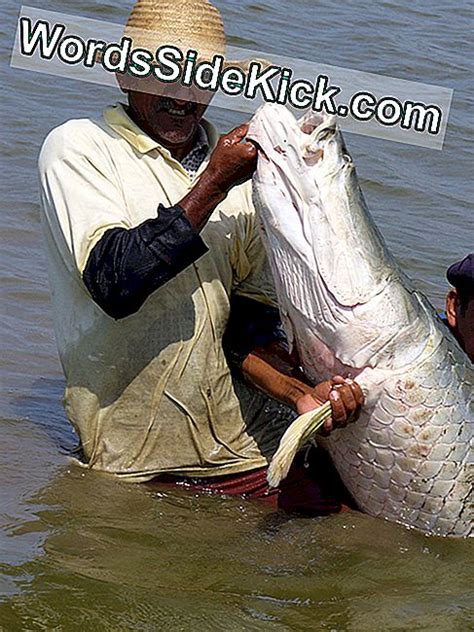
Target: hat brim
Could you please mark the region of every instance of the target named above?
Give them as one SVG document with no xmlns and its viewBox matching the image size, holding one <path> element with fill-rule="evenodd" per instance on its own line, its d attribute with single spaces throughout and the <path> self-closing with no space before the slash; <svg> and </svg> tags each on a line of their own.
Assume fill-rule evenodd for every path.
<svg viewBox="0 0 474 632">
<path fill-rule="evenodd" d="M 103 63 L 103 51 L 98 51 L 95 56 L 95 63 L 103 66 L 106 71 L 111 72 L 115 72 L 116 78 L 120 88 L 123 92 L 133 91 L 166 96 L 166 92 L 173 92 L 173 86 L 180 86 L 185 89 L 179 81 L 168 83 L 161 81 L 151 73 L 146 76 L 138 76 L 127 71 L 115 70 L 106 67 Z M 251 59 L 250 58 L 233 60 L 229 59 L 224 59 L 222 66 L 221 72 L 232 69 L 243 72 L 247 76 L 251 63 L 258 63 L 263 70 L 272 65 L 266 59 Z M 193 100 L 202 95 L 197 101 L 208 102 L 213 95 L 214 91 L 198 87 L 193 85 L 190 89 L 193 93 Z M 197 57 L 195 64 L 198 66 L 204 62 L 211 63 L 209 59 Z M 150 69 L 158 67 L 158 63 L 154 62 L 149 62 Z"/>
<path fill-rule="evenodd" d="M 233 60 L 224 58 L 223 69 L 235 68 L 247 73 L 252 63 L 259 63 L 263 68 L 267 68 L 272 65 L 269 61 L 262 58 L 258 58 L 250 59 L 251 58 Z M 98 64 L 102 64 L 104 56 L 104 52 L 100 50 L 95 52 L 94 63 Z M 206 57 L 197 57 L 195 64 L 198 65 L 202 63 L 209 63 L 213 61 Z M 157 61 L 153 61 L 148 63 L 152 67 L 157 67 L 158 65 Z"/>
</svg>

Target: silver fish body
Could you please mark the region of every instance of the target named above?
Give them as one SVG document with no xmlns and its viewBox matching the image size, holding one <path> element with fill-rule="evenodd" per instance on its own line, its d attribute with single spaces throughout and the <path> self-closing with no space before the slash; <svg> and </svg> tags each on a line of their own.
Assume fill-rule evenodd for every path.
<svg viewBox="0 0 474 632">
<path fill-rule="evenodd" d="M 415 290 L 387 249 L 369 213 L 358 184 L 355 169 L 334 118 L 311 114 L 298 123 L 284 106 L 266 104 L 254 115 L 248 136 L 262 149 L 253 182 L 254 202 L 261 221 L 262 233 L 275 281 L 283 321 L 290 343 L 295 346 L 307 376 L 315 382 L 339 374 L 354 376 L 365 392 L 366 402 L 359 421 L 333 433 L 324 442 L 347 488 L 363 511 L 434 534 L 466 536 L 473 532 L 473 470 L 472 457 L 474 416 L 473 403 L 474 367 L 424 296 Z"/>
</svg>

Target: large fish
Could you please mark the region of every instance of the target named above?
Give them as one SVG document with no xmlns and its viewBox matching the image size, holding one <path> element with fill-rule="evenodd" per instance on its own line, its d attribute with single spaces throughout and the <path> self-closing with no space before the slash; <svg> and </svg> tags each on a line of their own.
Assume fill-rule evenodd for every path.
<svg viewBox="0 0 474 632">
<path fill-rule="evenodd" d="M 360 420 L 334 433 L 324 442 L 347 488 L 362 511 L 435 534 L 467 536 L 472 532 L 473 473 L 472 468 L 474 371 L 471 363 L 424 296 L 416 291 L 390 254 L 367 209 L 358 182 L 354 165 L 348 154 L 335 118 L 312 113 L 298 122 L 286 107 L 268 104 L 259 109 L 252 121 L 248 137 L 260 147 L 257 171 L 253 179 L 254 203 L 261 219 L 262 233 L 274 276 L 283 321 L 290 343 L 295 346 L 306 374 L 314 382 L 339 374 L 355 377 L 367 396 Z"/>
</svg>

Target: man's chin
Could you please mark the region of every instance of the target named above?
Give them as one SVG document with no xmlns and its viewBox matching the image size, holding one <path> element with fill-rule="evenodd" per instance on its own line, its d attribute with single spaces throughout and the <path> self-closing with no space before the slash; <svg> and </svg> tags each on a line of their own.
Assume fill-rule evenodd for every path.
<svg viewBox="0 0 474 632">
<path fill-rule="evenodd" d="M 170 144 L 179 146 L 191 141 L 195 135 L 198 128 L 198 123 L 196 119 L 193 115 L 188 115 L 184 117 L 174 117 L 164 113 L 162 113 L 156 120 L 156 131 L 163 140 Z"/>
<path fill-rule="evenodd" d="M 190 142 L 196 134 L 197 126 L 187 132 L 177 130 L 167 131 L 159 130 L 161 131 L 157 134 L 164 144 L 175 147 L 180 147 Z"/>
</svg>

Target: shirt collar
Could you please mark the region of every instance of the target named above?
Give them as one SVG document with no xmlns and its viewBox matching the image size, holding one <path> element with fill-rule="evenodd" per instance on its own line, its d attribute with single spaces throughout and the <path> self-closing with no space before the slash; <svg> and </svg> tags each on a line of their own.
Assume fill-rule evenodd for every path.
<svg viewBox="0 0 474 632">
<path fill-rule="evenodd" d="M 196 141 L 193 147 L 185 158 L 185 159 L 191 154 L 198 151 L 209 148 L 209 142 L 208 137 L 205 130 L 202 125 L 199 125 L 197 135 Z"/>
<path fill-rule="evenodd" d="M 206 158 L 209 150 L 209 143 L 207 135 L 203 127 L 199 125 L 196 136 L 196 140 L 194 146 L 190 151 L 180 162 L 183 168 L 187 171 L 189 175 L 195 175 Z"/>
<path fill-rule="evenodd" d="M 133 146 L 138 152 L 145 154 L 153 150 L 157 150 L 167 158 L 172 158 L 170 152 L 156 141 L 150 137 L 129 117 L 122 103 L 117 103 L 116 105 L 107 107 L 103 114 L 106 124 Z M 210 149 L 213 149 L 217 143 L 219 136 L 215 127 L 203 118 L 199 131 L 198 143 L 206 143 Z"/>
</svg>

